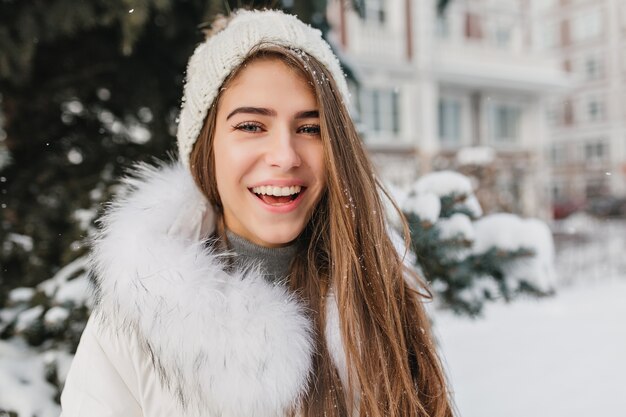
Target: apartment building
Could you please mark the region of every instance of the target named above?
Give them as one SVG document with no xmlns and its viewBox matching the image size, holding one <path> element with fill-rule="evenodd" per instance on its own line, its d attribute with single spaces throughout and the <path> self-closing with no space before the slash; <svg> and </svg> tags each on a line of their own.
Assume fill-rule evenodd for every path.
<svg viewBox="0 0 626 417">
<path fill-rule="evenodd" d="M 328 14 L 332 29 L 331 40 L 355 70 L 359 83 L 352 93 L 364 131 L 364 139 L 383 178 L 398 184 L 410 182 L 418 175 L 434 169 L 455 169 L 479 177 L 479 197 L 487 210 L 505 210 L 527 215 L 547 217 L 549 210 L 549 191 L 545 181 L 548 175 L 544 148 L 547 138 L 546 103 L 547 92 L 560 91 L 568 85 L 558 61 L 533 45 L 531 10 L 525 0 L 453 0 L 444 15 L 437 16 L 435 0 L 365 0 L 364 16 L 360 17 L 341 1 L 330 2 Z M 493 157 L 486 161 L 468 162 L 458 157 L 472 147 L 486 148 Z"/>
<path fill-rule="evenodd" d="M 619 0 L 545 0 L 536 4 L 535 13 L 537 25 L 535 33 L 543 49 L 559 59 L 564 70 L 576 78 L 576 86 L 565 94 L 555 96 L 548 105 L 548 115 L 552 145 L 549 151 L 553 181 L 552 194 L 556 204 L 582 205 L 607 196 L 626 197 L 626 2 Z"/>
</svg>

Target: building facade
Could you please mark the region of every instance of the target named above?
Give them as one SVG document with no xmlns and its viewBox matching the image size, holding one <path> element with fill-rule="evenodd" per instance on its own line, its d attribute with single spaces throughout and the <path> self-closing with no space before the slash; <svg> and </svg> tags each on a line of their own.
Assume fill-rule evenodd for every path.
<svg viewBox="0 0 626 417">
<path fill-rule="evenodd" d="M 548 115 L 552 145 L 549 151 L 553 181 L 552 196 L 556 204 L 580 206 L 608 196 L 626 198 L 626 3 L 621 0 L 543 0 L 535 9 L 537 26 L 536 35 L 545 50 L 559 59 L 564 70 L 572 74 L 576 81 L 576 86 L 566 93 L 553 98 L 548 105 Z"/>
<path fill-rule="evenodd" d="M 436 0 L 365 0 L 364 16 L 359 16 L 341 1 L 330 2 L 328 14 L 332 29 L 331 40 L 355 69 L 359 82 L 352 95 L 363 127 L 364 139 L 383 178 L 397 184 L 406 184 L 425 172 L 442 169 L 455 169 L 477 178 L 478 196 L 487 211 L 507 210 L 525 215 L 547 217 L 549 212 L 548 167 L 544 159 L 547 137 L 546 104 L 548 92 L 561 90 L 568 85 L 558 61 L 534 45 L 531 9 L 525 0 L 453 0 L 443 16 L 436 13 Z M 468 156 L 467 147 L 490 150 L 479 154 L 493 156 L 485 160 L 460 158 L 461 154 Z"/>
</svg>

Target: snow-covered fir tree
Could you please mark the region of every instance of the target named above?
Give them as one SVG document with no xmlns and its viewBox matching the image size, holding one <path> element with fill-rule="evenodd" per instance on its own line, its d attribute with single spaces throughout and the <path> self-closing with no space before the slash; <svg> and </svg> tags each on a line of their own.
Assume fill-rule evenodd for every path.
<svg viewBox="0 0 626 417">
<path fill-rule="evenodd" d="M 409 224 L 413 251 L 416 256 L 416 265 L 444 305 L 458 312 L 473 315 L 479 314 L 485 301 L 499 299 L 510 300 L 522 292 L 543 295 L 551 293 L 554 280 L 554 251 L 550 229 L 542 222 L 535 219 L 524 220 L 515 215 L 502 213 L 484 216 L 469 178 L 454 171 L 441 171 L 428 174 L 420 178 L 404 193 L 396 191 L 396 196 Z"/>
</svg>

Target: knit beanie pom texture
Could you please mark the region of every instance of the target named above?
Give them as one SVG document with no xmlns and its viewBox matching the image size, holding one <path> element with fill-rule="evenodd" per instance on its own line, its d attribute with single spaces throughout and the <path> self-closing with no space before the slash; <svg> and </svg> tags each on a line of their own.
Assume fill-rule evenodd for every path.
<svg viewBox="0 0 626 417">
<path fill-rule="evenodd" d="M 257 45 L 264 43 L 274 44 L 300 50 L 314 57 L 324 65 L 332 75 L 345 103 L 349 104 L 349 93 L 346 81 L 338 60 L 322 36 L 321 32 L 304 23 L 294 16 L 275 10 L 238 10 L 223 29 L 219 30 L 196 48 L 188 64 L 182 105 L 177 132 L 179 157 L 185 166 L 189 167 L 189 157 L 200 132 L 209 109 L 217 95 L 220 87 L 231 72 L 237 68 Z"/>
</svg>

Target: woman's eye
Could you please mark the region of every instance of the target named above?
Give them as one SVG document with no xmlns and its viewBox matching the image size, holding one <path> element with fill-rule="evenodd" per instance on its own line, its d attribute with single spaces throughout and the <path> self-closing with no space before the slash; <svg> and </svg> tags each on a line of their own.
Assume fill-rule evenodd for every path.
<svg viewBox="0 0 626 417">
<path fill-rule="evenodd" d="M 260 124 L 249 122 L 243 122 L 233 127 L 236 129 L 244 132 L 251 133 L 258 133 L 262 131 L 262 127 Z"/>
<path fill-rule="evenodd" d="M 318 125 L 303 125 L 305 126 L 301 126 L 298 130 L 299 133 L 302 133 L 312 135 L 319 135 L 320 133 L 320 126 Z"/>
</svg>

